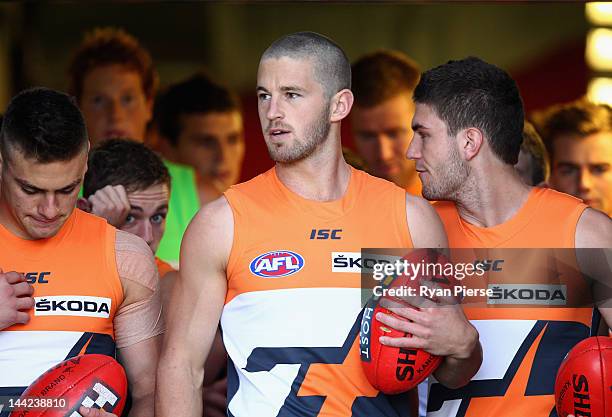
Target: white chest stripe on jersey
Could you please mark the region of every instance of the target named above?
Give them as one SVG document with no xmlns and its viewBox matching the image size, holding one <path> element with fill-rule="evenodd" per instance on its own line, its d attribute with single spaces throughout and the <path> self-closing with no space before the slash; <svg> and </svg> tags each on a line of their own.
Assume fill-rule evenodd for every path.
<svg viewBox="0 0 612 417">
<path fill-rule="evenodd" d="M 229 410 L 236 416 L 246 416 L 271 417 L 276 416 L 290 393 L 292 384 L 298 374 L 301 364 L 277 364 L 268 371 L 249 372 L 245 368 L 249 357 L 255 348 L 277 348 L 342 347 L 361 310 L 360 288 L 296 288 L 267 291 L 259 291 L 240 294 L 229 302 L 224 308 L 221 320 L 224 343 L 238 374 L 239 382 L 238 390 L 229 403 Z"/>
<path fill-rule="evenodd" d="M 71 349 L 79 340 L 84 332 L 60 331 L 2 331 L 0 335 L 0 381 L 0 387 L 21 386 L 28 386 L 45 371 L 65 359 Z"/>
</svg>

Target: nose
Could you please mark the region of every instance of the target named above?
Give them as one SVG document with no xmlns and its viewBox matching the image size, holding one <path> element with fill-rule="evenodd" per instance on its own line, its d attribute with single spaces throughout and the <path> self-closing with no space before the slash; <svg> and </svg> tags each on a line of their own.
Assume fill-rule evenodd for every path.
<svg viewBox="0 0 612 417">
<path fill-rule="evenodd" d="M 578 189 L 580 193 L 585 193 L 589 191 L 592 187 L 593 180 L 592 175 L 589 170 L 588 168 L 582 168 L 580 171 L 578 178 Z"/>
<path fill-rule="evenodd" d="M 414 135 L 407 150 L 406 156 L 408 159 L 415 160 L 422 158 L 422 147 L 420 142 Z"/>
<path fill-rule="evenodd" d="M 48 220 L 51 220 L 57 217 L 59 213 L 59 204 L 58 200 L 54 194 L 50 192 L 50 194 L 44 196 L 42 201 L 38 207 L 38 214 Z"/>
<path fill-rule="evenodd" d="M 150 247 L 153 241 L 153 227 L 149 221 L 144 220 L 142 221 L 141 221 L 139 226 L 137 230 L 137 235 L 143 239 Z"/>
<path fill-rule="evenodd" d="M 379 159 L 383 161 L 388 161 L 393 159 L 393 141 L 389 139 L 386 135 L 378 135 L 377 140 L 376 138 Z"/>
<path fill-rule="evenodd" d="M 110 100 L 109 99 L 108 110 L 108 114 L 110 119 L 114 121 L 122 119 L 124 114 L 124 110 L 119 99 L 115 98 L 114 98 Z"/>
<path fill-rule="evenodd" d="M 225 161 L 228 156 L 229 146 L 226 141 L 221 141 L 216 143 L 215 150 L 215 162 L 219 165 L 223 165 Z"/>
<path fill-rule="evenodd" d="M 266 118 L 271 121 L 277 119 L 282 118 L 283 116 L 282 110 L 280 106 L 279 100 L 275 97 L 271 97 L 268 101 L 266 114 Z"/>
</svg>

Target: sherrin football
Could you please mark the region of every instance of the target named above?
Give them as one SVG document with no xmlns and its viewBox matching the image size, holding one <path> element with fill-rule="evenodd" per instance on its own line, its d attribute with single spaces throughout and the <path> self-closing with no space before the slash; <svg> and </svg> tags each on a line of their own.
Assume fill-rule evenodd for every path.
<svg viewBox="0 0 612 417">
<path fill-rule="evenodd" d="M 127 389 L 127 379 L 123 367 L 113 358 L 105 355 L 95 354 L 86 354 L 69 359 L 60 363 L 47 371 L 32 383 L 20 397 L 19 408 L 11 413 L 10 417 L 77 417 L 81 416 L 78 411 L 81 405 L 100 409 L 120 415 L 125 405 Z"/>
<path fill-rule="evenodd" d="M 379 340 L 380 336 L 399 337 L 412 337 L 411 334 L 402 332 L 385 325 L 376 319 L 376 314 L 380 312 L 393 315 L 402 320 L 407 320 L 394 314 L 378 304 L 381 299 L 385 298 L 404 305 L 408 308 L 417 308 L 408 305 L 400 298 L 384 295 L 380 299 L 372 298 L 364 310 L 360 331 L 360 347 L 362 366 L 367 379 L 373 387 L 386 394 L 396 394 L 407 391 L 415 387 L 437 369 L 442 361 L 441 357 L 429 353 L 421 349 L 392 347 L 381 344 Z M 457 283 L 453 277 L 434 277 L 421 275 L 413 279 L 403 276 L 395 277 L 392 282 L 388 283 L 387 288 L 408 287 L 417 288 L 428 281 L 434 281 L 439 288 L 450 288 Z M 433 250 L 418 250 L 403 258 L 415 263 L 420 262 L 446 262 L 445 258 Z"/>
<path fill-rule="evenodd" d="M 612 417 L 612 341 L 610 337 L 597 336 L 588 338 L 580 342 L 569 351 L 562 363 L 558 371 L 555 383 L 555 398 L 558 417 L 566 417 L 571 414 L 577 417 Z"/>
</svg>

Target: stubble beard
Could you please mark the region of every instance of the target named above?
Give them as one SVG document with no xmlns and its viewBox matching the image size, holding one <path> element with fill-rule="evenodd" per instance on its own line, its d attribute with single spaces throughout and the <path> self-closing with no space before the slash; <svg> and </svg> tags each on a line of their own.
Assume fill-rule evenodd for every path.
<svg viewBox="0 0 612 417">
<path fill-rule="evenodd" d="M 438 178 L 434 179 L 432 173 L 428 173 L 430 178 L 430 182 L 423 183 L 422 192 L 423 197 L 429 200 L 448 200 L 455 201 L 459 199 L 463 187 L 467 182 L 470 172 L 470 168 L 460 157 L 458 150 L 451 146 L 448 153 L 446 160 L 442 165 L 438 167 Z"/>
<path fill-rule="evenodd" d="M 319 145 L 325 142 L 328 137 L 331 126 L 331 124 L 328 120 L 329 110 L 329 105 L 326 105 L 318 116 L 313 124 L 308 127 L 305 132 L 304 138 L 295 137 L 292 147 L 282 142 L 280 145 L 271 143 L 267 143 L 268 151 L 271 158 L 274 162 L 283 163 L 287 164 L 296 162 L 304 159 L 311 155 Z"/>
</svg>

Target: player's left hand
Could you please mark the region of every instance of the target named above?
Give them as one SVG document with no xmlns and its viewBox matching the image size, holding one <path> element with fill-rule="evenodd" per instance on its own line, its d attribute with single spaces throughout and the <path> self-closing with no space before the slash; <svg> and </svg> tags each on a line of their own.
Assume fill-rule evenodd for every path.
<svg viewBox="0 0 612 417">
<path fill-rule="evenodd" d="M 100 409 L 87 408 L 87 407 L 82 406 L 79 408 L 79 412 L 82 416 L 87 417 L 117 417 L 115 414 L 109 413 L 104 410 Z"/>
<path fill-rule="evenodd" d="M 418 309 L 402 306 L 385 299 L 381 299 L 381 305 L 397 315 L 410 321 L 406 321 L 388 314 L 378 313 L 376 317 L 380 322 L 399 331 L 411 334 L 413 337 L 392 337 L 384 336 L 380 337 L 380 342 L 385 345 L 404 348 L 420 348 L 432 354 L 440 356 L 449 356 L 458 359 L 465 359 L 469 357 L 479 339 L 477 330 L 467 319 L 461 306 L 454 297 L 438 297 L 437 303 L 426 299 L 418 303 Z"/>
</svg>

